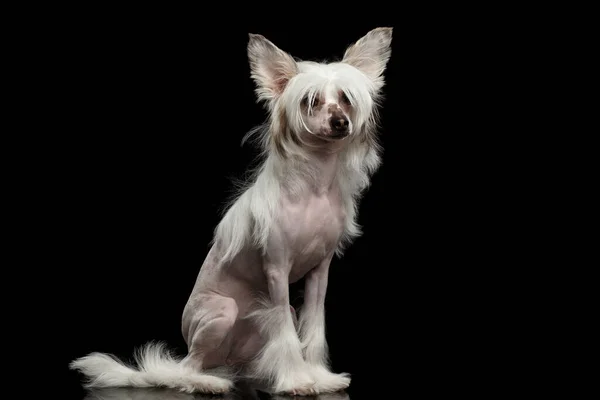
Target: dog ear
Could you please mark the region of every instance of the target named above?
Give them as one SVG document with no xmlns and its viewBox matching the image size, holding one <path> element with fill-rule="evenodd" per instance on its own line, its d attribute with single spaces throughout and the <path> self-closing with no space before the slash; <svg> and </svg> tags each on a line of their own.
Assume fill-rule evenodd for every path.
<svg viewBox="0 0 600 400">
<path fill-rule="evenodd" d="M 257 84 L 256 90 L 259 100 L 270 100 L 280 95 L 284 90 L 287 84 L 292 77 L 297 74 L 297 66 L 292 56 L 280 49 L 262 35 L 254 34 L 249 34 L 248 51 L 251 72 L 251 76 Z"/>
<path fill-rule="evenodd" d="M 382 76 L 391 55 L 392 27 L 380 27 L 372 30 L 349 47 L 346 50 L 342 61 L 355 67 L 361 71 L 377 84 L 378 88 L 383 85 L 383 78 Z"/>
</svg>

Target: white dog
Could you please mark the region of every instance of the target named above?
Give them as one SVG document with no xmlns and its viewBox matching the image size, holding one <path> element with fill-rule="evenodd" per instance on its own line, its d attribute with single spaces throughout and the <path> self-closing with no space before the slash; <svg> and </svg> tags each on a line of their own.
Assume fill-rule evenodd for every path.
<svg viewBox="0 0 600 400">
<path fill-rule="evenodd" d="M 256 383 L 272 393 L 307 395 L 333 392 L 346 388 L 350 382 L 349 375 L 332 373 L 328 365 L 324 307 L 330 261 L 361 233 L 356 221 L 358 200 L 380 162 L 380 148 L 377 140 L 378 104 L 384 84 L 383 74 L 391 54 L 392 28 L 376 28 L 347 48 L 341 62 L 323 63 L 296 60 L 261 35 L 249 34 L 248 54 L 258 100 L 265 103 L 269 116 L 265 125 L 254 130 L 262 149 L 262 162 L 250 182 L 230 205 L 215 231 L 213 242 L 183 313 L 182 332 L 188 346 L 188 355 L 181 360 L 173 357 L 160 345 L 148 344 L 136 354 L 137 367 L 129 367 L 110 355 L 93 353 L 72 362 L 70 366 L 88 376 L 88 387 L 169 387 L 188 392 L 225 393 L 233 387 L 233 378 L 243 378 Z M 298 318 L 289 301 L 289 285 L 304 277 L 305 283 L 304 302 Z M 234 374 L 219 374 L 223 367 Z"/>
</svg>

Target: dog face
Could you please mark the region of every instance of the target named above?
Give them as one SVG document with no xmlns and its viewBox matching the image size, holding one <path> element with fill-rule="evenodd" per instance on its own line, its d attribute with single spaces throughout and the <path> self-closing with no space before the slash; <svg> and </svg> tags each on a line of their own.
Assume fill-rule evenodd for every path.
<svg viewBox="0 0 600 400">
<path fill-rule="evenodd" d="M 383 74 L 391 53 L 392 28 L 378 28 L 369 32 L 347 49 L 342 60 L 338 62 L 320 63 L 309 61 L 298 61 L 261 35 L 249 34 L 248 53 L 252 77 L 255 81 L 258 100 L 266 103 L 271 116 L 271 133 L 278 146 L 282 148 L 286 146 L 285 140 L 300 144 L 308 137 L 317 138 L 326 142 L 343 140 L 361 134 L 369 124 L 373 124 L 375 107 L 384 83 Z"/>
<path fill-rule="evenodd" d="M 341 140 L 352 134 L 355 123 L 357 105 L 350 100 L 352 91 L 346 90 L 336 80 L 336 76 L 343 67 L 339 65 L 322 65 L 306 62 L 298 65 L 299 73 L 290 83 L 282 95 L 282 102 L 285 107 L 285 111 L 297 125 L 294 130 L 298 132 L 305 132 L 325 140 Z"/>
<path fill-rule="evenodd" d="M 352 133 L 352 112 L 353 106 L 345 92 L 334 85 L 327 85 L 320 91 L 309 92 L 305 94 L 300 103 L 300 117 L 303 126 L 307 132 L 320 138 L 327 140 L 336 140 L 343 139 Z"/>
</svg>

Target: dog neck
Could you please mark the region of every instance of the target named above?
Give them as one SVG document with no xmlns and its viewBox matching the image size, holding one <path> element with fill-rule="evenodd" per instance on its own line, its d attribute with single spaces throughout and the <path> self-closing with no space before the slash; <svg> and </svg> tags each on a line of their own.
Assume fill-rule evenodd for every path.
<svg viewBox="0 0 600 400">
<path fill-rule="evenodd" d="M 309 164 L 313 172 L 311 179 L 311 186 L 317 194 L 326 194 L 333 188 L 337 174 L 339 159 L 338 153 L 320 149 L 318 150 L 309 152 L 308 157 L 305 163 Z"/>
<path fill-rule="evenodd" d="M 338 171 L 340 165 L 339 154 L 340 145 L 336 143 L 320 143 L 320 146 L 312 146 L 304 147 L 301 156 L 295 155 L 285 159 L 283 163 L 283 168 L 279 169 L 281 173 L 280 178 L 284 187 L 289 191 L 299 196 L 302 192 L 308 194 L 323 195 L 328 193 L 335 188 Z"/>
</svg>

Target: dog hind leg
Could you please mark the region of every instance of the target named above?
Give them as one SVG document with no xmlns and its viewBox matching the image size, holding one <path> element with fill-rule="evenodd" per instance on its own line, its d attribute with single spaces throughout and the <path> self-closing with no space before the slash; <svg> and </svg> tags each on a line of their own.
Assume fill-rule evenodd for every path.
<svg viewBox="0 0 600 400">
<path fill-rule="evenodd" d="M 230 387 L 234 385 L 229 379 L 209 375 L 208 369 L 223 366 L 228 352 L 228 337 L 237 319 L 238 309 L 236 301 L 231 298 L 212 294 L 210 295 L 201 295 L 188 307 L 184 313 L 183 333 L 188 345 L 188 354 L 182 361 L 182 366 L 199 371 L 206 371 L 208 377 L 218 379 L 222 384 L 225 380 Z"/>
</svg>

